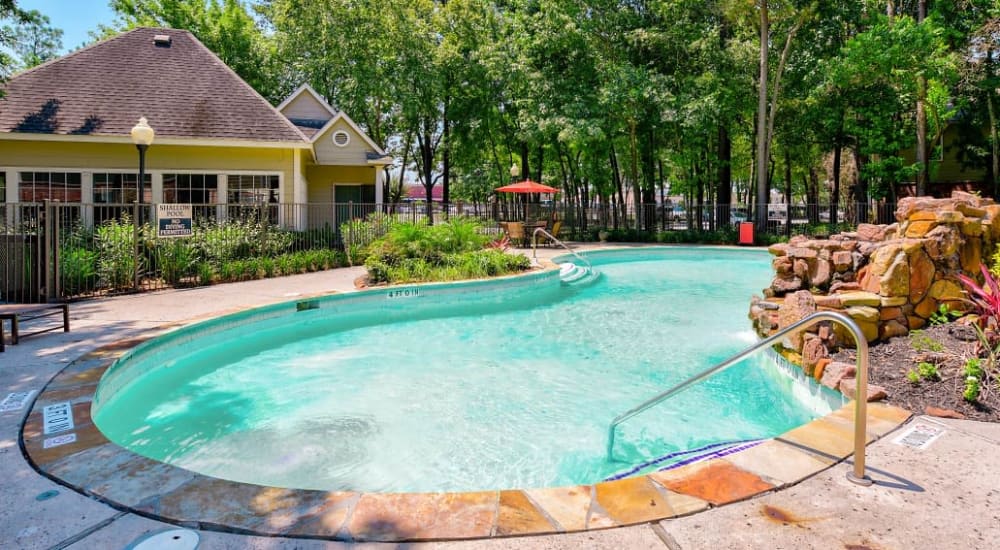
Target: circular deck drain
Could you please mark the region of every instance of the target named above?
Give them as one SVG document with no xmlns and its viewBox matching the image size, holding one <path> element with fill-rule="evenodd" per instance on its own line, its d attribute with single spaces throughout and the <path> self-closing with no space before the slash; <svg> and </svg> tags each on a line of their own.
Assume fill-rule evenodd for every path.
<svg viewBox="0 0 1000 550">
<path fill-rule="evenodd" d="M 183 529 L 170 529 L 145 535 L 128 546 L 126 550 L 193 550 L 198 547 L 200 538 L 198 534 L 194 531 Z"/>
</svg>

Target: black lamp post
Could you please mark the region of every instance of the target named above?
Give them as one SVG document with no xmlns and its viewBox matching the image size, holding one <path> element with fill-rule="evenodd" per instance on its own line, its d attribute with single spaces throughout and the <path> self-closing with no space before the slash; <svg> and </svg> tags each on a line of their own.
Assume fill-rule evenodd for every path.
<svg viewBox="0 0 1000 550">
<path fill-rule="evenodd" d="M 131 137 L 139 152 L 139 169 L 137 187 L 137 202 L 143 203 L 145 168 L 145 152 L 154 139 L 155 131 L 149 126 L 146 117 L 141 117 L 137 125 L 132 128 L 131 133 Z"/>
</svg>

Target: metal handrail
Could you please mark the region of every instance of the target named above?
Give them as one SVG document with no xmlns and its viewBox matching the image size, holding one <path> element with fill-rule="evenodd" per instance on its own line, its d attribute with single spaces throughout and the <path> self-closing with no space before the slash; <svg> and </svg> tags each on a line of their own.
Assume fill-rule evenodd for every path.
<svg viewBox="0 0 1000 550">
<path fill-rule="evenodd" d="M 830 321 L 841 324 L 849 330 L 855 338 L 857 349 L 854 446 L 854 468 L 847 476 L 849 480 L 860 485 L 871 485 L 872 481 L 865 474 L 865 462 L 867 391 L 869 360 L 868 343 L 862 331 L 851 317 L 839 312 L 821 311 L 810 315 L 764 339 L 730 358 L 689 378 L 615 418 L 608 427 L 607 460 L 611 462 L 615 438 L 615 428 L 623 422 L 641 413 L 699 382 L 739 362 L 758 350 L 772 345 L 791 333 L 808 328 L 822 321 Z"/>
<path fill-rule="evenodd" d="M 537 237 L 540 232 L 549 238 L 554 242 L 569 252 L 574 256 L 586 264 L 589 269 L 594 270 L 591 262 L 571 249 L 564 243 L 543 228 L 539 227 L 534 230 L 532 234 L 532 243 L 533 255 L 532 259 L 537 265 Z"/>
</svg>

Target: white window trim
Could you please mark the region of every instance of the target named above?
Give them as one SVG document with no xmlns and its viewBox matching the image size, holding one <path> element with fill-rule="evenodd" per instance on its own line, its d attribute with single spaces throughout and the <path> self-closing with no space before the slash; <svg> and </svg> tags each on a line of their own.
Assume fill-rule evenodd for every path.
<svg viewBox="0 0 1000 550">
<path fill-rule="evenodd" d="M 351 141 L 350 133 L 345 130 L 336 130 L 331 133 L 331 140 L 333 144 L 337 147 L 344 148 L 350 145 Z M 339 143 L 337 139 L 339 136 L 344 136 L 345 140 L 343 144 Z"/>
</svg>

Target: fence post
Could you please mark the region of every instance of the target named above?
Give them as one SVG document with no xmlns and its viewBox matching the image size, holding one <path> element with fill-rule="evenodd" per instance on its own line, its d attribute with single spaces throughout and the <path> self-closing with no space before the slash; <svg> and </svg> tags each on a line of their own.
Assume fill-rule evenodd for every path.
<svg viewBox="0 0 1000 550">
<path fill-rule="evenodd" d="M 137 291 L 139 290 L 140 271 L 139 262 L 139 214 L 140 212 L 138 200 L 133 203 L 133 232 L 134 274 L 133 289 Z"/>
<path fill-rule="evenodd" d="M 39 255 L 41 260 L 41 267 L 44 273 L 44 279 L 39 277 L 40 284 L 44 280 L 45 290 L 44 301 L 47 302 L 53 301 L 56 297 L 56 281 L 58 271 L 58 267 L 54 250 L 54 244 L 56 240 L 54 235 L 55 219 L 55 208 L 49 199 L 45 199 L 43 206 L 44 216 L 44 222 L 39 224 L 39 229 L 44 233 L 44 247 Z"/>
</svg>

